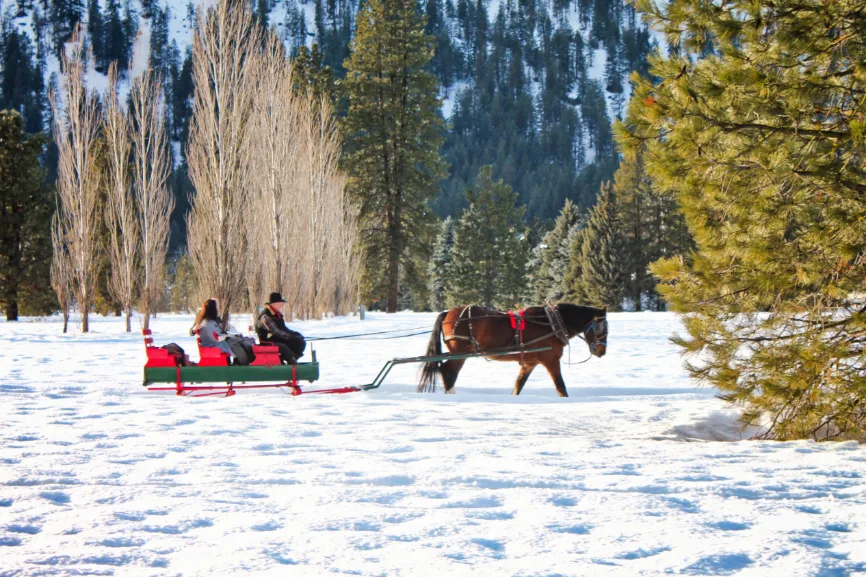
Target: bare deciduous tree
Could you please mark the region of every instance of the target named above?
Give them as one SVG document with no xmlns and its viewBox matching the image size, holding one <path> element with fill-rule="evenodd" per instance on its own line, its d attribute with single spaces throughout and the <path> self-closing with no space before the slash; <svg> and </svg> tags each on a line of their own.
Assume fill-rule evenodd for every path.
<svg viewBox="0 0 866 577">
<path fill-rule="evenodd" d="M 331 311 L 337 313 L 349 310 L 356 296 L 358 259 L 351 259 L 351 251 L 355 244 L 355 218 L 345 193 L 345 180 L 337 168 L 341 145 L 332 107 L 326 97 L 295 88 L 290 66 L 278 37 L 271 34 L 264 50 L 256 58 L 256 93 L 251 124 L 254 136 L 248 141 L 253 187 L 246 218 L 249 241 L 255 245 L 248 267 L 251 298 L 260 303 L 270 291 L 279 290 L 289 302 L 288 312 L 292 315 L 309 318 Z"/>
<path fill-rule="evenodd" d="M 301 126 L 301 135 L 306 145 L 304 149 L 306 161 L 305 165 L 307 221 L 303 228 L 307 234 L 304 266 L 307 276 L 305 300 L 309 316 L 335 309 L 340 304 L 334 301 L 335 285 L 339 280 L 336 268 L 338 260 L 341 226 L 343 222 L 344 181 L 338 177 L 338 164 L 341 147 L 337 125 L 328 100 L 324 95 L 317 97 L 309 93 L 305 95 Z"/>
<path fill-rule="evenodd" d="M 64 243 L 71 264 L 72 280 L 71 284 L 81 315 L 83 332 L 89 332 L 89 311 L 94 299 L 100 251 L 99 235 L 101 215 L 100 208 L 100 176 L 96 161 L 96 143 L 100 124 L 98 101 L 95 95 L 87 92 L 84 80 L 84 42 L 77 28 L 69 45 L 68 54 L 63 54 L 62 65 L 64 76 L 61 85 L 60 102 L 55 94 L 49 96 L 55 120 L 54 133 L 59 153 L 57 187 L 59 199 L 59 233 L 56 240 Z"/>
<path fill-rule="evenodd" d="M 295 203 L 297 197 L 298 173 L 301 163 L 301 143 L 298 133 L 298 107 L 293 85 L 292 69 L 287 60 L 281 39 L 274 33 L 269 33 L 264 49 L 255 60 L 255 75 L 257 82 L 251 127 L 255 136 L 249 140 L 251 166 L 252 172 L 250 210 L 246 211 L 249 241 L 255 248 L 249 267 L 252 305 L 263 302 L 269 291 L 279 291 L 292 303 L 298 295 L 297 282 L 289 282 L 297 278 L 298 255 L 291 243 L 294 235 L 292 228 L 293 215 L 299 210 Z"/>
<path fill-rule="evenodd" d="M 236 0 L 221 0 L 200 14 L 198 30 L 194 39 L 192 64 L 195 89 L 187 156 L 190 179 L 196 191 L 188 221 L 189 252 L 203 296 L 218 298 L 226 324 L 232 308 L 242 305 L 247 286 L 245 279 L 249 249 L 242 214 L 249 208 L 247 204 L 250 171 L 248 139 L 255 85 L 253 53 L 261 44 L 261 32 L 243 3 Z"/>
<path fill-rule="evenodd" d="M 363 255 L 359 254 L 357 209 L 350 201 L 346 189 L 346 175 L 339 174 L 332 179 L 334 190 L 332 195 L 336 203 L 335 209 L 339 218 L 339 227 L 335 234 L 330 261 L 333 265 L 333 273 L 334 277 L 333 288 L 334 310 L 338 313 L 347 313 L 354 309 L 355 304 L 359 302 L 359 287 Z"/>
<path fill-rule="evenodd" d="M 351 258 L 355 240 L 355 213 L 345 194 L 345 180 L 337 168 L 341 145 L 333 110 L 327 98 L 297 89 L 282 42 L 276 34 L 263 35 L 242 5 L 223 0 L 203 16 L 193 50 L 193 72 L 196 89 L 188 152 L 190 176 L 197 191 L 189 221 L 189 250 L 204 297 L 217 297 L 224 313 L 244 305 L 245 295 L 253 306 L 264 301 L 270 291 L 280 291 L 289 302 L 288 314 L 308 318 L 328 312 L 346 312 L 355 300 L 358 277 L 357 259 Z"/>
<path fill-rule="evenodd" d="M 64 238 L 64 228 L 61 224 L 59 207 L 52 219 L 51 233 L 53 250 L 50 272 L 51 285 L 57 296 L 63 318 L 63 333 L 67 333 L 70 309 L 72 304 L 72 268 L 68 248 L 68 244 Z"/>
<path fill-rule="evenodd" d="M 149 68 L 142 76 L 134 80 L 131 87 L 132 142 L 134 147 L 133 182 L 138 213 L 138 228 L 141 239 L 141 304 L 144 317 L 144 328 L 149 328 L 150 317 L 155 311 L 163 289 L 163 281 L 169 237 L 170 217 L 175 203 L 167 186 L 170 167 L 168 140 L 162 112 L 163 92 L 161 78 Z"/>
<path fill-rule="evenodd" d="M 126 331 L 131 332 L 131 317 L 140 275 L 140 240 L 135 202 L 130 181 L 130 161 L 132 149 L 129 120 L 118 102 L 117 91 L 117 63 L 111 63 L 109 70 L 109 85 L 103 101 L 103 135 L 106 141 L 107 153 L 106 180 L 106 208 L 105 217 L 109 235 L 108 253 L 111 272 L 108 287 L 112 296 L 123 308 L 126 314 Z"/>
</svg>

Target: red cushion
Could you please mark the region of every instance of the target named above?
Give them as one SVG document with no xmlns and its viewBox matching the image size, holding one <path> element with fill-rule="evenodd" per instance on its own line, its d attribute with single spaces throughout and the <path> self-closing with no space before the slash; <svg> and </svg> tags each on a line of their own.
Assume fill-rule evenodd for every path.
<svg viewBox="0 0 866 577">
<path fill-rule="evenodd" d="M 279 354 L 279 349 L 276 345 L 269 343 L 263 343 L 260 345 L 253 345 L 253 352 L 256 358 L 249 364 L 252 366 L 266 366 L 281 365 L 281 360 Z"/>
<path fill-rule="evenodd" d="M 177 363 L 175 357 L 166 350 L 161 348 L 153 347 L 147 347 L 146 350 L 148 360 L 144 368 L 175 367 Z"/>
<path fill-rule="evenodd" d="M 198 366 L 228 366 L 228 360 L 230 355 L 215 347 L 207 347 L 199 346 L 200 360 Z"/>
</svg>

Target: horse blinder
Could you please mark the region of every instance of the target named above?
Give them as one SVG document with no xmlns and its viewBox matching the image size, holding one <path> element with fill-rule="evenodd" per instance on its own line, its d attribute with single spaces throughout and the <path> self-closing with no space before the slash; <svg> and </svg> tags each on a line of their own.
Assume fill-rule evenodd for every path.
<svg viewBox="0 0 866 577">
<path fill-rule="evenodd" d="M 608 327 L 606 318 L 594 318 L 584 332 L 591 354 L 600 358 L 606 353 L 606 342 L 608 331 Z"/>
</svg>

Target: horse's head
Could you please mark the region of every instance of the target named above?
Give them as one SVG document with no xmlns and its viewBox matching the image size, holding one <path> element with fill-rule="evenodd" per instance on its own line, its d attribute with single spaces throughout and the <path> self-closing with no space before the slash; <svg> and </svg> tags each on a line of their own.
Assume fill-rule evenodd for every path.
<svg viewBox="0 0 866 577">
<path fill-rule="evenodd" d="M 568 337 L 571 338 L 582 333 L 592 355 L 601 358 L 606 354 L 606 344 L 608 333 L 608 326 L 606 318 L 607 310 L 591 307 L 575 305 L 570 303 L 559 303 L 556 307 L 560 314 L 568 332 Z"/>
<path fill-rule="evenodd" d="M 606 318 L 606 309 L 600 309 L 600 314 L 593 317 L 584 330 L 584 336 L 592 354 L 600 358 L 604 356 L 606 352 L 606 348 L 608 332 L 608 326 Z"/>
</svg>

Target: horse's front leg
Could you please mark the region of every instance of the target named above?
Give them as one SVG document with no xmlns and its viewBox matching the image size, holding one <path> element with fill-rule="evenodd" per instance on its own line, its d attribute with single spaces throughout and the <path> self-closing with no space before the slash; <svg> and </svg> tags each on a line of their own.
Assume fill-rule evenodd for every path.
<svg viewBox="0 0 866 577">
<path fill-rule="evenodd" d="M 544 366 L 545 366 L 554 382 L 557 391 L 560 397 L 568 397 L 568 396 L 565 384 L 561 374 L 561 370 L 559 358 L 554 358 L 552 359 L 543 361 Z"/>
<path fill-rule="evenodd" d="M 532 372 L 536 365 L 534 364 L 523 364 L 517 379 L 513 390 L 512 395 L 519 395 Z"/>
</svg>

